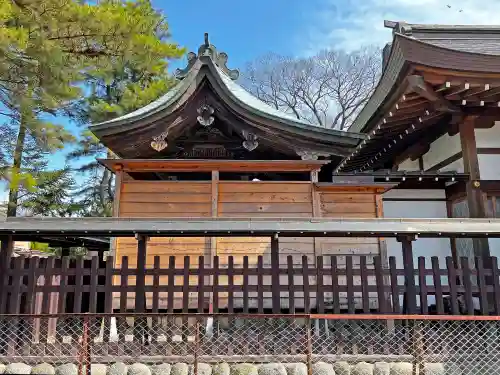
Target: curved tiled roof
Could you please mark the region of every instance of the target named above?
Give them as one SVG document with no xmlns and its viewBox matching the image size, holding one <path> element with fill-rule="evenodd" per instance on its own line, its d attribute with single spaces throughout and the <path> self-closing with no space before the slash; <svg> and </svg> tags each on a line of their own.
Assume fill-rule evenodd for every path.
<svg viewBox="0 0 500 375">
<path fill-rule="evenodd" d="M 364 132 L 373 116 L 386 104 L 387 99 L 400 85 L 408 67 L 412 64 L 420 64 L 431 67 L 455 70 L 485 73 L 500 72 L 500 26 L 425 25 L 390 22 L 386 22 L 386 26 L 394 28 L 394 34 L 389 57 L 382 76 L 374 92 L 347 132 Z"/>
</svg>

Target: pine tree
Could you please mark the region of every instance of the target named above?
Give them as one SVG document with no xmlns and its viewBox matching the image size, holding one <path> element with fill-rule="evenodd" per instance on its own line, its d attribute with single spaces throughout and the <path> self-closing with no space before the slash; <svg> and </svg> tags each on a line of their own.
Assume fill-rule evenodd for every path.
<svg viewBox="0 0 500 375">
<path fill-rule="evenodd" d="M 161 14 L 155 11 L 148 0 L 127 1 L 103 0 L 99 2 L 76 0 L 14 0 L 0 2 L 0 114 L 11 120 L 9 125 L 16 129 L 16 139 L 11 149 L 1 151 L 5 155 L 11 153 L 11 158 L 4 158 L 0 177 L 10 180 L 8 216 L 16 216 L 20 188 L 32 188 L 37 176 L 23 170 L 23 162 L 27 138 L 34 137 L 39 145 L 43 145 L 46 152 L 54 152 L 73 140 L 72 136 L 61 126 L 42 120 L 46 114 L 57 115 L 72 110 L 72 105 L 82 94 L 86 79 L 96 76 L 106 77 L 115 66 L 130 63 L 153 61 L 167 56 L 176 57 L 184 53 L 177 45 L 164 40 L 168 35 L 168 25 Z"/>
<path fill-rule="evenodd" d="M 148 104 L 166 92 L 175 84 L 175 80 L 167 73 L 168 60 L 179 56 L 165 53 L 161 58 L 130 61 L 124 64 L 116 64 L 110 70 L 87 76 L 87 82 L 91 88 L 91 94 L 82 100 L 73 108 L 75 116 L 82 125 L 105 121 L 132 111 Z M 97 162 L 95 158 L 114 158 L 113 153 L 102 145 L 96 137 L 87 130 L 83 130 L 77 147 L 68 157 L 69 162 L 85 158 L 88 162 L 77 168 L 76 172 L 85 175 L 86 179 L 81 188 L 76 190 L 75 194 L 78 198 L 81 205 L 88 208 L 83 212 L 87 216 L 111 216 L 114 197 L 114 175 Z M 164 37 L 158 33 L 158 40 L 162 41 Z"/>
</svg>

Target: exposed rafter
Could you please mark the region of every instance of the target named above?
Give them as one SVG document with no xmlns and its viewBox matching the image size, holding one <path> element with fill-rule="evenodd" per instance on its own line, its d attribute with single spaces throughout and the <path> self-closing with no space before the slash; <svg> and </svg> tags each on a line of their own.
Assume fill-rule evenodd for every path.
<svg viewBox="0 0 500 375">
<path fill-rule="evenodd" d="M 419 75 L 412 75 L 407 77 L 408 83 L 408 90 L 414 91 L 431 102 L 436 110 L 442 112 L 448 112 L 459 113 L 461 112 L 460 108 L 454 105 L 443 97 L 442 95 L 434 91 L 433 87 L 431 85 L 424 81 L 423 77 Z"/>
</svg>

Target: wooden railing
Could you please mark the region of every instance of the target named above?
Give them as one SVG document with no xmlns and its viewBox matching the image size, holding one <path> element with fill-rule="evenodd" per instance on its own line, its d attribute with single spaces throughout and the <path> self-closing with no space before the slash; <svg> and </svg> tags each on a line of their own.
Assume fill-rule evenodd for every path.
<svg viewBox="0 0 500 375">
<path fill-rule="evenodd" d="M 0 292 L 0 313 L 14 314 L 95 313 L 128 312 L 220 312 L 265 313 L 269 312 L 304 313 L 364 313 L 455 314 L 500 315 L 500 296 L 499 271 L 496 257 L 491 259 L 492 268 L 485 269 L 482 259 L 477 258 L 475 268 L 470 268 L 467 258 L 461 259 L 460 267 L 455 266 L 451 257 L 440 263 L 437 257 L 419 259 L 416 269 L 398 269 L 394 258 L 389 258 L 389 264 L 384 264 L 380 257 L 349 256 L 345 257 L 318 257 L 314 265 L 309 264 L 307 257 L 303 257 L 301 266 L 297 266 L 289 256 L 287 266 L 279 269 L 265 268 L 261 256 L 254 265 L 245 257 L 242 267 L 235 267 L 232 257 L 228 258 L 227 267 L 220 267 L 220 259 L 216 257 L 210 261 L 201 256 L 193 267 L 190 257 L 183 257 L 183 267 L 176 267 L 176 259 L 170 256 L 168 268 L 160 268 L 160 258 L 155 256 L 154 267 L 141 270 L 128 267 L 128 259 L 123 258 L 121 268 L 114 268 L 112 257 L 101 263 L 96 256 L 90 261 L 63 259 L 14 258 L 4 274 Z"/>
</svg>

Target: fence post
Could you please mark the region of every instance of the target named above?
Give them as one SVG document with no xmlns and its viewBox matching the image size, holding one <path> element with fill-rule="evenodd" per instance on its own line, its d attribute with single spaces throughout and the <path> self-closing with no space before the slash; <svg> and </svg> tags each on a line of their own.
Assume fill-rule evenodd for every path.
<svg viewBox="0 0 500 375">
<path fill-rule="evenodd" d="M 200 345 L 200 320 L 201 318 L 197 316 L 196 318 L 195 329 L 195 345 L 194 360 L 193 369 L 194 375 L 198 375 L 198 360 Z"/>
<path fill-rule="evenodd" d="M 89 318 L 86 314 L 83 318 L 82 336 L 81 351 L 79 356 L 78 371 L 78 375 L 90 375 L 91 358 L 90 353 L 90 342 L 89 337 L 90 339 L 89 330 Z"/>
<path fill-rule="evenodd" d="M 411 350 L 413 358 L 412 369 L 412 375 L 425 375 L 425 371 L 424 367 L 423 358 L 424 350 L 423 345 L 422 324 L 425 324 L 426 321 L 420 321 L 410 320 L 411 334 Z"/>
<path fill-rule="evenodd" d="M 311 319 L 309 314 L 306 318 L 306 359 L 307 365 L 308 375 L 312 375 L 312 346 L 311 325 Z"/>
</svg>

